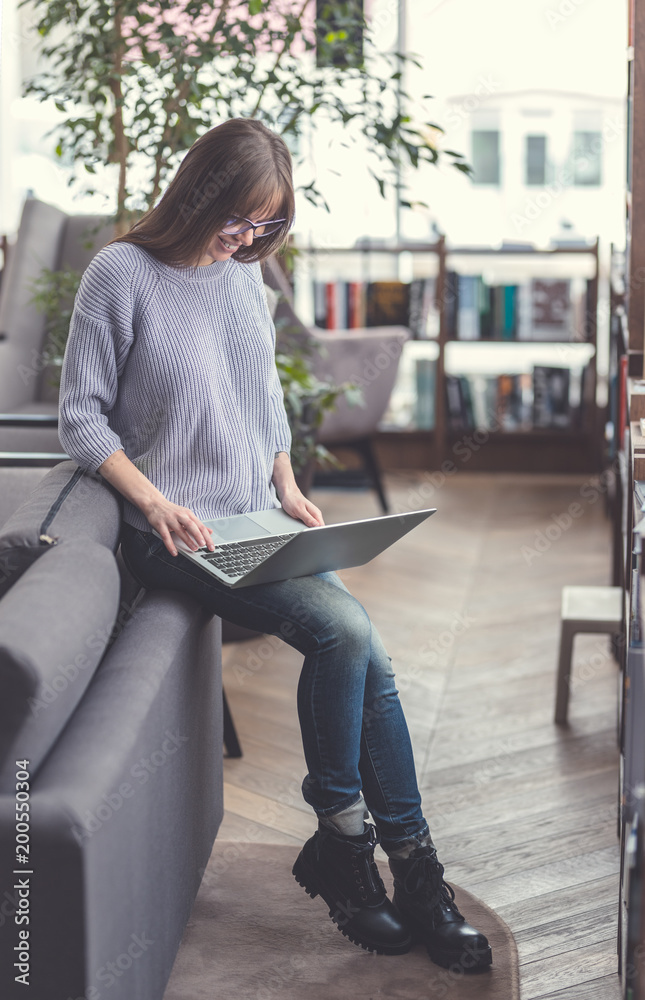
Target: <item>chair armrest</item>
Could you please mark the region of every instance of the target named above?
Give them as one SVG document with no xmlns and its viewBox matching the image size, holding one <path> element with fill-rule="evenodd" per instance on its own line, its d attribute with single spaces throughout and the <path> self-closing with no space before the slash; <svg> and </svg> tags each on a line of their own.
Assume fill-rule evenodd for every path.
<svg viewBox="0 0 645 1000">
<path fill-rule="evenodd" d="M 70 456 L 63 452 L 25 451 L 0 451 L 0 467 L 47 467 L 55 465 L 62 461 L 68 460 Z M 10 427 L 38 429 L 49 428 L 57 429 L 58 425 L 58 416 L 50 414 L 0 413 L 0 429 Z"/>
<path fill-rule="evenodd" d="M 0 427 L 35 427 L 58 428 L 58 416 L 53 414 L 5 413 L 0 413 Z"/>
</svg>

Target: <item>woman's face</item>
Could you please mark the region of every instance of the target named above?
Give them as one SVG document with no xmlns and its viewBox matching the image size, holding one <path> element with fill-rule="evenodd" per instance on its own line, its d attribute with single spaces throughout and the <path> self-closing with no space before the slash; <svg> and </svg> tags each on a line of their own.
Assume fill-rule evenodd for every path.
<svg viewBox="0 0 645 1000">
<path fill-rule="evenodd" d="M 219 233 L 214 236 L 205 253 L 198 263 L 198 266 L 205 266 L 217 261 L 223 261 L 229 259 L 242 244 L 248 246 L 252 244 L 254 238 L 252 229 L 248 229 L 246 232 L 230 235 Z M 268 202 L 252 214 L 241 216 L 256 224 L 279 218 L 280 202 L 276 199 Z"/>
</svg>

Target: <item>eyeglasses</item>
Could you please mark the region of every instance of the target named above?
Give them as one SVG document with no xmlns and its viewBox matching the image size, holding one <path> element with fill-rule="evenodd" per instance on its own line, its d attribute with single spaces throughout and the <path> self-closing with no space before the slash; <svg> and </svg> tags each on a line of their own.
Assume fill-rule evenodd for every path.
<svg viewBox="0 0 645 1000">
<path fill-rule="evenodd" d="M 227 221 L 221 232 L 228 235 L 239 235 L 252 229 L 254 238 L 270 235 L 278 231 L 286 220 L 285 218 L 269 220 L 256 225 L 249 220 L 243 217 L 233 217 Z"/>
</svg>

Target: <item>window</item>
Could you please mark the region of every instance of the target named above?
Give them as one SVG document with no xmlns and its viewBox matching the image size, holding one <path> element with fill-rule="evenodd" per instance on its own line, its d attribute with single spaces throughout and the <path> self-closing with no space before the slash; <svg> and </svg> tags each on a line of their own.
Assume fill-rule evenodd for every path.
<svg viewBox="0 0 645 1000">
<path fill-rule="evenodd" d="M 547 139 L 546 135 L 526 135 L 526 142 L 525 167 L 525 181 L 526 185 L 544 185 L 547 180 L 547 163 L 546 159 Z"/>
<path fill-rule="evenodd" d="M 499 139 L 499 131 L 487 130 L 473 130 L 472 135 L 472 161 L 473 173 L 471 177 L 474 184 L 500 184 Z"/>
<path fill-rule="evenodd" d="M 601 185 L 601 161 L 602 137 L 600 131 L 573 131 L 573 183 L 580 186 Z"/>
</svg>

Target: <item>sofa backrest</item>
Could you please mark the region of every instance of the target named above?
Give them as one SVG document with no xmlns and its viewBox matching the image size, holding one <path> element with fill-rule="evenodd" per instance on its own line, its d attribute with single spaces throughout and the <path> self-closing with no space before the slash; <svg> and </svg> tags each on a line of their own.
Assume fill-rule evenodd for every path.
<svg viewBox="0 0 645 1000">
<path fill-rule="evenodd" d="M 45 331 L 45 318 L 30 301 L 33 295 L 32 283 L 41 273 L 43 268 L 56 269 L 66 218 L 65 213 L 36 199 L 27 199 L 24 206 L 16 244 L 11 248 L 0 288 L 0 412 L 11 412 L 37 396 L 41 367 L 41 353 Z"/>
<path fill-rule="evenodd" d="M 34 293 L 33 283 L 45 269 L 57 270 L 68 267 L 83 272 L 93 257 L 113 236 L 113 226 L 105 216 L 85 215 L 71 216 L 52 206 L 33 198 L 28 198 L 24 205 L 17 240 L 10 252 L 0 287 L 0 412 L 13 412 L 34 401 L 57 401 L 57 390 L 51 385 L 48 369 L 43 367 L 42 355 L 46 334 L 46 318 L 31 301 Z"/>
<path fill-rule="evenodd" d="M 16 754 L 29 758 L 33 774 L 50 750 L 82 696 L 114 634 L 115 624 L 132 609 L 132 596 L 128 594 L 129 606 L 124 608 L 122 578 L 114 555 L 120 537 L 121 507 L 119 496 L 98 474 L 84 471 L 69 459 L 48 470 L 0 529 L 0 792 L 7 791 Z M 0 488 L 4 480 L 15 491 L 21 487 L 15 470 L 0 471 Z"/>
<path fill-rule="evenodd" d="M 95 254 L 114 237 L 114 224 L 104 216 L 88 215 L 72 215 L 66 217 L 61 238 L 56 266 L 57 269 L 71 269 L 82 273 L 87 267 Z M 58 403 L 58 388 L 52 379 L 50 366 L 42 367 L 34 389 L 36 400 Z"/>
<path fill-rule="evenodd" d="M 116 561 L 108 548 L 86 538 L 69 538 L 51 547 L 25 571 L 0 601 L 0 793 L 7 793 L 15 788 L 15 760 L 28 758 L 30 774 L 34 776 L 70 718 L 90 682 L 110 640 L 118 612 L 120 583 Z"/>
</svg>

